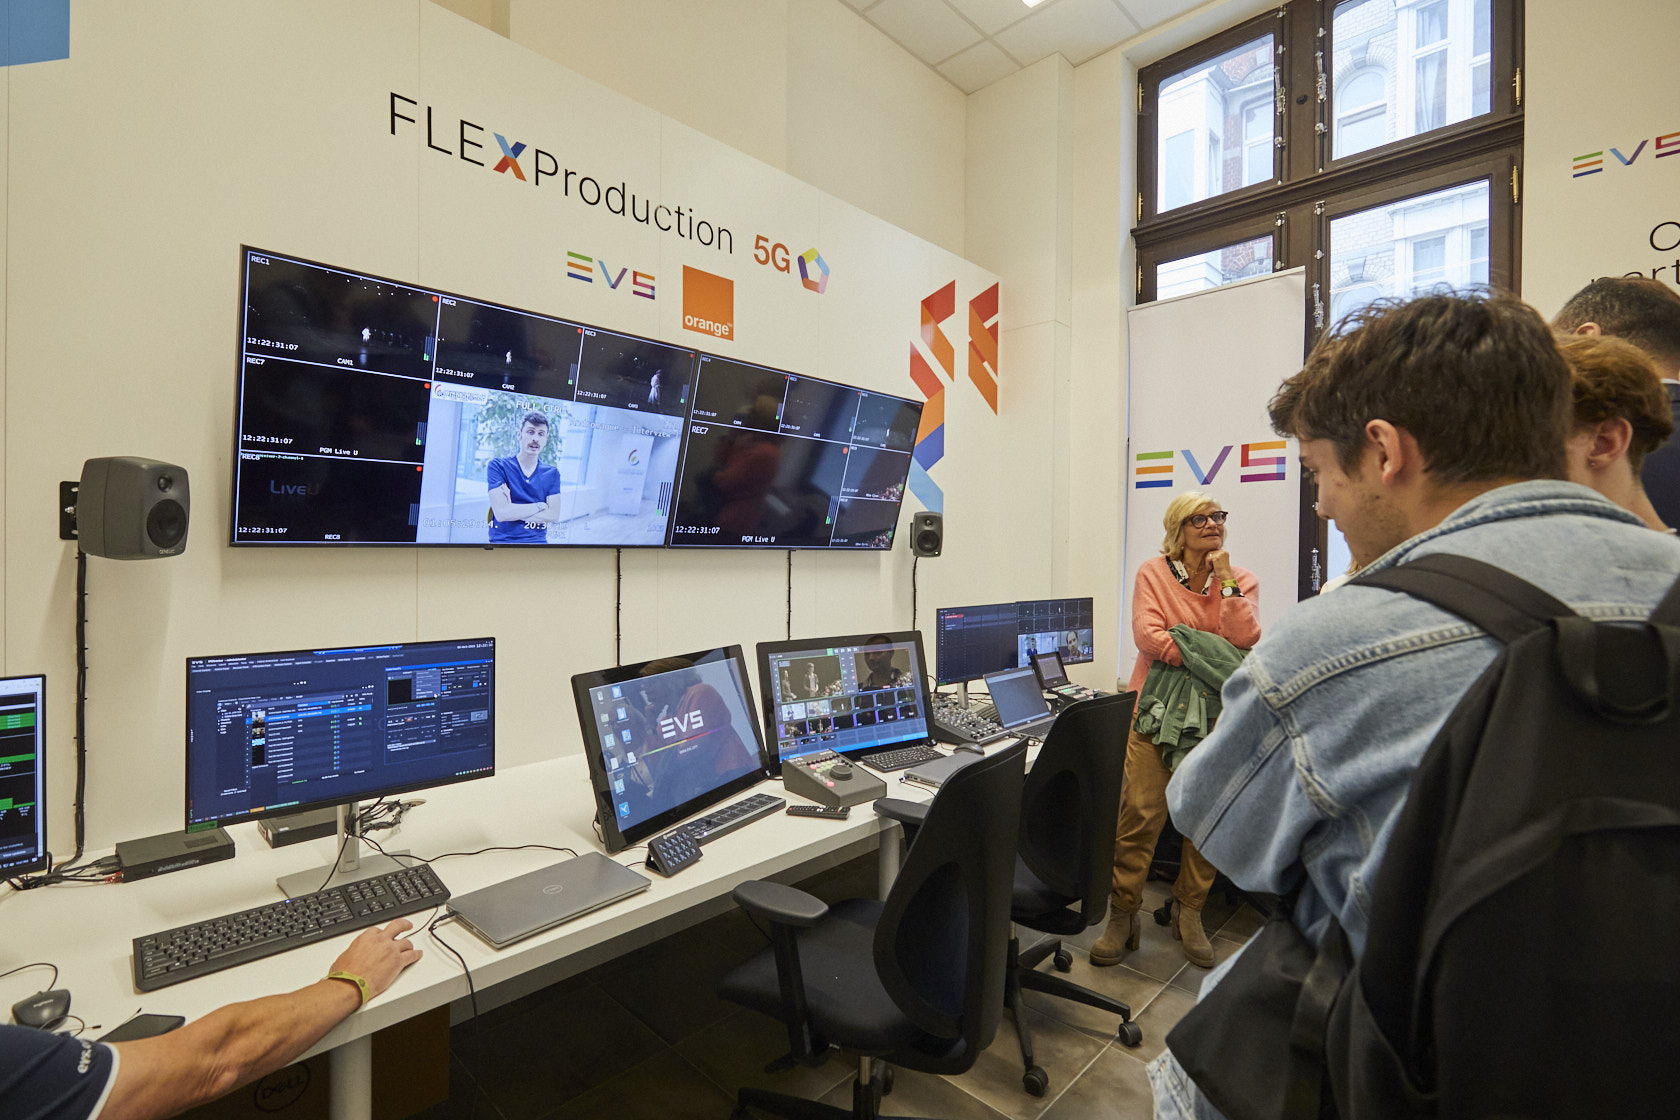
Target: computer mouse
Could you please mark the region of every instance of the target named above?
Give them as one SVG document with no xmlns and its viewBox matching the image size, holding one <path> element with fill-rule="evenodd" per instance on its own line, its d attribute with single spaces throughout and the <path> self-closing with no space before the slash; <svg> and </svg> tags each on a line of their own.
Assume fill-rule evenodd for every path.
<svg viewBox="0 0 1680 1120">
<path fill-rule="evenodd" d="M 54 989 L 39 992 L 14 1004 L 12 1010 L 14 1022 L 23 1026 L 47 1030 L 55 1029 L 68 1015 L 72 994 L 66 989 Z"/>
<path fill-rule="evenodd" d="M 984 749 L 980 744 L 971 742 L 957 744 L 954 751 L 970 753 L 983 756 L 985 753 Z"/>
</svg>

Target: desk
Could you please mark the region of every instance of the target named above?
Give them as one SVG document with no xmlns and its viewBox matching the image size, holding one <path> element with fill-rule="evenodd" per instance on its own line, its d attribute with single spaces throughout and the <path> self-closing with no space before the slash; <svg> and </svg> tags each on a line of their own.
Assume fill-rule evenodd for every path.
<svg viewBox="0 0 1680 1120">
<path fill-rule="evenodd" d="M 196 1018 L 230 1002 L 296 989 L 319 979 L 353 933 L 143 995 L 133 991 L 130 967 L 131 938 L 277 900 L 275 877 L 330 863 L 338 841 L 325 839 L 269 850 L 254 824 L 233 826 L 237 858 L 130 884 L 53 887 L 0 898 L 0 923 L 7 931 L 1 969 L 36 960 L 54 961 L 82 1019 L 110 1029 L 139 1009 Z M 845 822 L 772 814 L 706 845 L 701 860 L 668 880 L 649 871 L 650 889 L 497 952 L 453 924 L 448 942 L 464 957 L 478 991 L 524 979 L 530 989 L 555 982 L 725 907 L 735 885 L 751 878 L 795 879 L 824 860 L 837 861 L 880 846 L 883 892 L 899 862 L 900 832 L 861 804 Z M 375 835 L 384 846 L 427 856 L 536 842 L 583 852 L 601 849 L 593 834 L 592 790 L 581 754 L 506 770 L 491 778 L 430 790 L 399 831 Z M 428 938 L 420 938 L 425 957 L 401 975 L 391 989 L 333 1030 L 304 1057 L 331 1049 L 333 1120 L 368 1120 L 371 1108 L 371 1034 L 469 994 L 460 964 Z M 561 852 L 501 851 L 443 860 L 435 869 L 453 893 L 462 894 L 565 859 Z M 888 796 L 926 801 L 932 792 L 888 776 Z M 645 848 L 617 854 L 622 863 L 640 864 Z M 782 795 L 778 781 L 754 788 Z"/>
</svg>

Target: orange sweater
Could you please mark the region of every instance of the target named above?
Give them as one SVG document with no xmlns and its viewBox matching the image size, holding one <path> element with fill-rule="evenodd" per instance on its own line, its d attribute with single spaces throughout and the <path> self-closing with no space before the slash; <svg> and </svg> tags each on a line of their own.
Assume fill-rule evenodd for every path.
<svg viewBox="0 0 1680 1120">
<path fill-rule="evenodd" d="M 1182 664 L 1181 654 L 1167 631 L 1173 625 L 1182 624 L 1223 637 L 1238 648 L 1251 649 L 1260 638 L 1257 580 L 1249 570 L 1233 565 L 1233 573 L 1243 594 L 1239 596 L 1221 597 L 1217 581 L 1209 577 L 1213 587 L 1209 594 L 1199 595 L 1184 587 L 1174 576 L 1165 557 L 1158 556 L 1144 563 L 1138 571 L 1131 606 L 1133 635 L 1139 654 L 1128 687 L 1133 690 L 1140 690 L 1153 660 L 1160 660 L 1172 665 Z"/>
</svg>

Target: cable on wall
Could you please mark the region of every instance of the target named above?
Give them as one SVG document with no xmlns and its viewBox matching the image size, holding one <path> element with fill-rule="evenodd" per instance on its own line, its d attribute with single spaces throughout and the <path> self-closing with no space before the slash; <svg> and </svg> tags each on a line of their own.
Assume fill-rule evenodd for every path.
<svg viewBox="0 0 1680 1120">
<path fill-rule="evenodd" d="M 794 551 L 790 549 L 787 553 L 787 567 L 786 571 L 787 593 L 787 605 L 785 631 L 785 639 L 791 641 L 792 637 L 793 595 L 793 561 Z"/>
<path fill-rule="evenodd" d="M 919 557 L 913 557 L 912 564 L 912 618 L 911 631 L 917 630 L 917 597 L 918 593 L 917 582 L 917 576 L 919 561 Z"/>
<path fill-rule="evenodd" d="M 622 608 L 623 600 L 622 587 L 623 581 L 622 548 L 616 548 L 615 553 L 615 613 L 614 650 L 615 666 L 622 666 Z"/>
</svg>

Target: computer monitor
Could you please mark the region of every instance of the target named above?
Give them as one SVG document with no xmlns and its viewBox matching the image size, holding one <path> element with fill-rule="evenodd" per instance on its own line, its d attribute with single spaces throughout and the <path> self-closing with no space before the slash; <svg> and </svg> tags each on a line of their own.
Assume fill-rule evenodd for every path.
<svg viewBox="0 0 1680 1120">
<path fill-rule="evenodd" d="M 491 775 L 495 768 L 494 699 L 495 639 L 475 639 L 197 657 L 186 660 L 186 822 L 189 830 L 363 801 Z"/>
<path fill-rule="evenodd" d="M 731 646 L 578 674 L 572 681 L 604 846 L 610 852 L 618 852 L 767 777 L 765 758 L 741 647 Z"/>
<path fill-rule="evenodd" d="M 44 736 L 45 694 L 44 675 L 0 678 L 0 879 L 47 870 L 51 859 L 47 850 L 45 741 Z"/>
<path fill-rule="evenodd" d="M 956 684 L 979 679 L 990 673 L 1018 666 L 1017 644 L 1017 614 L 1014 602 L 962 607 L 939 608 L 936 613 L 936 631 L 937 683 Z"/>
<path fill-rule="evenodd" d="M 920 633 L 910 631 L 763 643 L 757 647 L 760 688 L 772 772 L 779 772 L 781 762 L 827 749 L 850 757 L 890 746 L 929 741 L 929 703 Z"/>
<path fill-rule="evenodd" d="M 1087 663 L 1093 661 L 1093 598 L 1086 597 L 1020 601 L 1015 604 L 1017 619 L 1017 665 L 1028 666 L 1035 654 L 1053 650 L 1060 653 L 1064 664 Z"/>
</svg>

